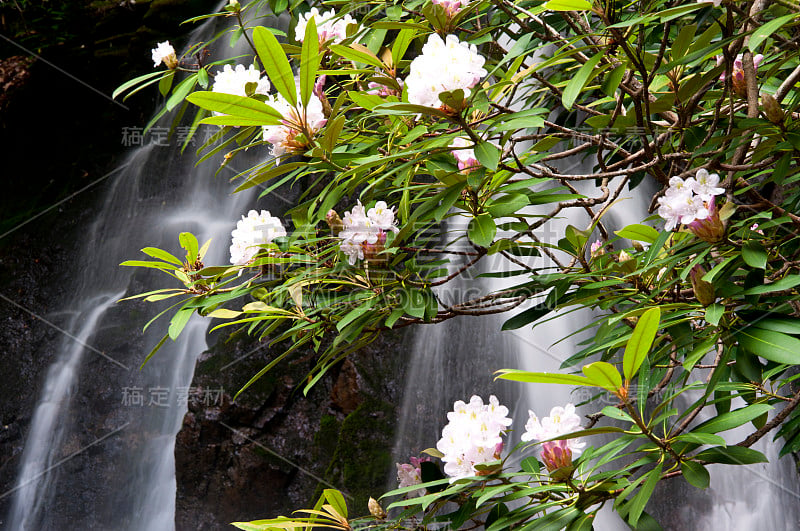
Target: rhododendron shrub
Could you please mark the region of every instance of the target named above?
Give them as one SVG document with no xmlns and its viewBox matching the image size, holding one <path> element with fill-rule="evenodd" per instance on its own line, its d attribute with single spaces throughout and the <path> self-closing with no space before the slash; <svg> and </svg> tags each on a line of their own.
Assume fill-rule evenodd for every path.
<svg viewBox="0 0 800 531">
<path fill-rule="evenodd" d="M 205 129 L 211 140 L 196 144 L 198 158 L 235 173 L 236 190 L 294 188 L 298 200 L 284 212 L 262 211 L 256 199 L 241 220 L 231 219 L 232 241 L 200 244 L 188 231 L 177 236 L 186 258 L 169 249 L 143 248 L 149 259 L 125 263 L 167 272 L 169 285 L 140 296 L 174 301 L 164 339 L 178 337 L 192 312 L 217 318 L 218 326 L 272 341 L 285 351 L 273 364 L 313 360 L 300 392 L 319 382 L 338 361 L 387 330 L 438 323 L 457 317 L 496 319 L 503 330 L 530 328 L 552 342 L 546 322 L 577 309 L 589 309 L 586 338 L 553 374 L 501 368 L 495 376 L 529 386 L 570 386 L 591 399 L 556 407 L 545 417 L 516 418 L 495 397 L 456 403 L 446 426 L 429 426 L 427 457 L 396 465 L 401 487 L 348 513 L 342 493 L 325 490 L 312 524 L 343 528 L 361 525 L 589 529 L 600 507 L 611 507 L 632 527 L 653 522 L 643 511 L 658 481 L 685 481 L 700 490 L 710 485 L 708 465 L 743 466 L 767 459 L 751 447 L 760 440 L 775 440 L 781 455 L 800 451 L 800 396 L 793 382 L 800 359 L 800 187 L 800 70 L 798 9 L 792 2 L 734 1 L 618 3 L 586 0 L 354 2 L 330 4 L 231 2 L 209 17 L 227 21 L 209 42 L 188 43 L 179 53 L 168 43 L 153 43 L 151 71 L 121 86 L 114 97 L 157 85 L 166 102 L 162 113 L 183 113 L 191 122 L 185 148 Z M 502 288 L 478 295 L 451 286 L 478 273 L 503 278 Z M 296 528 L 313 520 L 299 516 L 239 525 L 247 529 Z M 209 246 L 230 246 L 230 264 L 203 264 Z M 243 151 L 258 161 L 252 168 L 239 161 Z M 226 42 L 247 45 L 235 58 Z M 542 413 L 543 404 L 525 404 L 525 410 Z M 263 26 L 277 14 L 281 29 Z"/>
</svg>

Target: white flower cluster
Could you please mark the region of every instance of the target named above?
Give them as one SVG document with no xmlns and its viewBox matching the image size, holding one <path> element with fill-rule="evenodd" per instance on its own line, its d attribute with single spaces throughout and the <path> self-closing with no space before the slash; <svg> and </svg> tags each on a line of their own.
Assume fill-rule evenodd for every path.
<svg viewBox="0 0 800 531">
<path fill-rule="evenodd" d="M 545 417 L 540 421 L 533 411 L 529 411 L 529 419 L 525 427 L 526 431 L 521 438 L 522 441 L 530 441 L 534 440 L 541 441 L 550 439 L 571 433 L 581 429 L 581 419 L 575 412 L 575 406 L 572 404 L 568 404 L 564 407 L 557 406 L 551 409 L 549 417 Z M 574 456 L 579 456 L 586 444 L 585 442 L 580 442 L 578 438 L 573 438 L 566 441 L 568 447 Z"/>
<path fill-rule="evenodd" d="M 499 459 L 503 444 L 501 435 L 512 424 L 512 419 L 507 416 L 509 410 L 500 404 L 494 395 L 490 396 L 489 403 L 485 405 L 481 397 L 473 395 L 468 404 L 460 400 L 455 402 L 453 411 L 448 413 L 447 417 L 449 422 L 442 431 L 442 437 L 437 444 L 437 449 L 445 456 L 441 459 L 445 463 L 444 472 L 450 477 L 452 482 L 459 478 L 477 475 L 476 465 Z"/>
<path fill-rule="evenodd" d="M 355 265 L 356 261 L 379 250 L 386 241 L 386 231 L 390 230 L 396 233 L 398 229 L 395 224 L 394 210 L 389 208 L 385 201 L 378 201 L 372 209 L 366 210 L 359 200 L 357 204 L 351 211 L 346 212 L 342 221 L 344 228 L 337 236 L 342 239 L 340 248 L 343 253 L 348 256 L 349 265 Z"/>
<path fill-rule="evenodd" d="M 247 97 L 246 86 L 249 83 L 257 83 L 255 94 L 268 95 L 270 88 L 270 84 L 267 76 L 261 77 L 259 72 L 254 65 L 250 65 L 247 69 L 243 65 L 239 64 L 234 68 L 230 65 L 225 65 L 222 71 L 218 71 L 215 76 L 212 88 L 213 92 L 223 93 Z"/>
<path fill-rule="evenodd" d="M 699 169 L 695 178 L 691 177 L 684 180 L 679 177 L 672 177 L 669 182 L 669 187 L 666 191 L 664 196 L 658 199 L 659 207 L 658 212 L 659 216 L 666 220 L 665 228 L 669 231 L 674 229 L 678 224 L 689 224 L 696 220 L 702 220 L 708 218 L 711 214 L 709 208 L 714 196 L 724 193 L 724 189 L 718 186 L 719 182 L 719 176 L 704 169 Z"/>
<path fill-rule="evenodd" d="M 410 103 L 438 108 L 442 105 L 438 95 L 443 92 L 463 89 L 466 98 L 471 90 L 488 72 L 483 68 L 485 59 L 477 53 L 477 47 L 458 40 L 455 35 L 448 35 L 445 40 L 435 33 L 430 35 L 422 50 L 422 55 L 415 57 L 410 66 L 410 73 L 405 81 L 408 91 L 408 99 Z"/>
<path fill-rule="evenodd" d="M 308 105 L 305 110 L 300 102 L 300 97 L 298 92 L 298 110 L 294 109 L 284 97 L 278 94 L 267 99 L 266 103 L 281 114 L 284 118 L 281 124 L 262 127 L 264 140 L 272 144 L 271 155 L 276 158 L 287 152 L 301 152 L 311 140 L 306 135 L 313 135 L 325 125 L 326 121 L 321 100 L 315 95 L 311 95 Z"/>
<path fill-rule="evenodd" d="M 231 261 L 232 265 L 244 265 L 251 261 L 261 248 L 259 246 L 270 243 L 277 237 L 286 236 L 286 231 L 279 218 L 271 216 L 270 212 L 262 209 L 260 213 L 255 210 L 251 210 L 237 222 L 237 227 L 232 232 L 232 244 L 230 248 Z"/>
<path fill-rule="evenodd" d="M 337 19 L 335 11 L 331 9 L 327 12 L 321 14 L 315 6 L 310 11 L 300 16 L 295 29 L 295 41 L 302 42 L 304 38 L 308 21 L 313 17 L 317 27 L 318 38 L 321 45 L 329 41 L 335 44 L 343 40 L 348 36 L 346 31 L 349 24 L 358 24 L 349 14 Z"/>
<path fill-rule="evenodd" d="M 152 58 L 155 67 L 159 66 L 159 64 L 163 62 L 166 67 L 173 70 L 178 64 L 176 53 L 172 45 L 167 41 L 157 44 L 157 47 L 151 50 Z"/>
<path fill-rule="evenodd" d="M 422 483 L 421 472 L 421 462 L 431 461 L 429 457 L 420 458 L 410 457 L 410 463 L 396 463 L 398 488 L 402 488 L 420 484 Z M 418 489 L 407 494 L 411 497 L 417 497 L 425 494 L 425 489 Z"/>
</svg>

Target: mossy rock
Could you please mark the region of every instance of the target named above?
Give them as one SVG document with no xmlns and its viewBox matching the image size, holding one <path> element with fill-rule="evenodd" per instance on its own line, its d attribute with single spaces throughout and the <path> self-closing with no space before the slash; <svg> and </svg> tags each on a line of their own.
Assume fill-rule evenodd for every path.
<svg viewBox="0 0 800 531">
<path fill-rule="evenodd" d="M 385 490 L 387 473 L 392 467 L 391 450 L 395 426 L 395 407 L 387 402 L 372 398 L 368 398 L 354 411 L 347 416 L 342 423 L 333 457 L 325 475 L 326 480 L 352 496 L 350 511 L 353 516 L 363 515 L 367 513 L 367 503 L 370 496 L 377 498 Z M 316 498 L 321 494 L 321 486 L 315 496 Z"/>
</svg>

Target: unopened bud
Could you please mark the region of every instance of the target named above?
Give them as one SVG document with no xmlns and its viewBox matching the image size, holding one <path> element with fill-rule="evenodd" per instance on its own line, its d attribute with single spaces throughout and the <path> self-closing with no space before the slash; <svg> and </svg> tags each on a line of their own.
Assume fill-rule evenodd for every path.
<svg viewBox="0 0 800 531">
<path fill-rule="evenodd" d="M 782 123 L 785 115 L 778 102 L 772 95 L 762 92 L 761 97 L 762 108 L 769 121 L 776 125 Z"/>
<path fill-rule="evenodd" d="M 342 231 L 344 230 L 344 225 L 342 220 L 338 214 L 335 210 L 331 209 L 326 215 L 326 222 L 334 235 L 338 235 Z"/>
<path fill-rule="evenodd" d="M 238 12 L 241 8 L 240 4 L 238 0 L 230 0 L 227 6 L 226 7 L 229 11 Z"/>
<path fill-rule="evenodd" d="M 699 265 L 695 265 L 690 272 L 690 279 L 695 296 L 700 303 L 705 307 L 711 305 L 716 300 L 714 286 L 709 282 L 702 280 L 702 278 L 707 272 Z"/>
<path fill-rule="evenodd" d="M 370 497 L 368 501 L 368 507 L 371 515 L 378 519 L 383 519 L 387 516 L 386 512 L 374 498 Z"/>
</svg>

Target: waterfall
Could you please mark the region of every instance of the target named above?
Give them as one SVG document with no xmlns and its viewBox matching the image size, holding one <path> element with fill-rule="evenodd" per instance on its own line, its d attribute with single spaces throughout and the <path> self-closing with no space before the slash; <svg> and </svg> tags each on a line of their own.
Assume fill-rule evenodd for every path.
<svg viewBox="0 0 800 531">
<path fill-rule="evenodd" d="M 458 317 L 437 325 L 423 325 L 415 331 L 412 354 L 393 455 L 396 462 L 402 463 L 426 448 L 435 446 L 455 400 L 468 400 L 473 393 L 487 399 L 489 394 L 497 395 L 501 403 L 507 405 L 514 421 L 508 447 L 518 442 L 531 408 L 541 417 L 547 415 L 552 407 L 570 402 L 577 403 L 589 397 L 573 392 L 567 386 L 555 385 L 491 382 L 492 372 L 500 368 L 518 368 L 529 371 L 557 372 L 562 362 L 574 353 L 579 342 L 587 338 L 590 331 L 558 341 L 589 323 L 590 310 L 566 313 L 537 327 L 500 332 L 502 322 L 522 309 L 498 316 Z M 770 463 L 744 466 L 710 465 L 711 485 L 707 490 L 698 490 L 678 477 L 659 484 L 647 508 L 666 530 L 715 531 L 726 529 L 746 531 L 796 529 L 800 526 L 800 481 L 790 455 L 778 460 L 778 442 L 771 444 L 772 432 L 753 447 L 769 457 Z M 633 193 L 623 193 L 624 200 L 606 214 L 603 221 L 611 231 L 647 218 L 647 192 L 638 189 Z M 462 276 L 455 279 L 449 289 L 461 300 L 502 289 L 509 284 L 503 279 Z M 545 242 L 556 243 L 569 223 L 585 229 L 587 217 L 582 212 L 551 221 L 539 230 L 547 231 Z M 595 524 L 597 531 L 621 531 L 629 528 L 608 506 L 599 511 Z M 748 426 L 723 434 L 730 443 L 739 442 Z M 599 446 L 608 441 L 597 436 L 589 445 Z M 397 484 L 392 472 L 388 488 L 396 488 Z M 451 224 L 448 230 L 463 231 L 465 227 Z M 544 266 L 542 259 L 535 259 L 533 266 Z M 501 266 L 488 265 L 485 270 L 498 270 Z"/>
<path fill-rule="evenodd" d="M 194 151 L 203 143 L 201 126 L 197 142 L 180 155 L 182 141 L 173 136 L 168 146 L 150 144 L 131 152 L 110 183 L 91 226 L 84 233 L 83 251 L 75 259 L 70 305 L 58 313 L 71 315 L 43 386 L 28 432 L 7 524 L 9 530 L 89 529 L 166 530 L 174 529 L 175 495 L 174 445 L 191 393 L 210 392 L 190 387 L 196 358 L 207 347 L 205 337 L 210 321 L 194 316 L 176 342 L 169 340 L 141 371 L 138 367 L 165 332 L 169 317 L 162 318 L 142 334 L 142 325 L 176 298 L 157 304 L 134 301 L 116 302 L 124 296 L 175 284 L 164 275 L 118 265 L 125 260 L 143 258 L 138 249 L 152 245 L 182 256 L 176 236 L 185 230 L 194 233 L 200 242 L 213 239 L 205 264 L 227 264 L 230 233 L 240 215 L 255 207 L 255 189 L 229 197 L 234 187 L 228 178 L 264 159 L 264 149 L 257 149 L 236 158 L 216 176 L 221 156 L 196 166 Z M 257 207 L 283 213 L 288 201 L 275 192 L 260 200 Z M 212 19 L 189 35 L 189 43 L 208 39 L 217 19 Z M 224 54 L 243 52 L 234 48 Z"/>
</svg>

